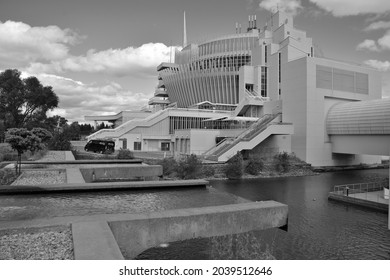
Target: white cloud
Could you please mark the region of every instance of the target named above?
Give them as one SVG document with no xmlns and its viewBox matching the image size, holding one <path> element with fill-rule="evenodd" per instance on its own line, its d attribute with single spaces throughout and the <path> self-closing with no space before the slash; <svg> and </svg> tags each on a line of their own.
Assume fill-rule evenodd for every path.
<svg viewBox="0 0 390 280">
<path fill-rule="evenodd" d="M 379 39 L 378 40 L 378 45 L 382 47 L 382 49 L 386 50 L 390 50 L 390 29 L 384 36 Z"/>
<path fill-rule="evenodd" d="M 68 55 L 69 46 L 76 44 L 81 40 L 81 36 L 69 29 L 61 29 L 57 26 L 37 27 L 32 27 L 29 25 L 22 22 L 9 21 L 3 22 L 0 21 L 0 65 L 5 68 L 9 66 L 14 67 L 22 67 L 27 65 L 32 62 L 39 61 L 49 61 L 63 59 Z"/>
<path fill-rule="evenodd" d="M 67 118 L 70 122 L 77 121 L 81 122 L 84 121 L 84 116 L 89 115 L 115 114 L 124 110 L 138 109 L 147 103 L 148 99 L 152 96 L 142 93 L 134 93 L 129 90 L 122 88 L 122 86 L 114 82 L 108 82 L 102 85 L 87 84 L 64 77 L 56 75 L 38 74 L 36 77 L 41 81 L 43 85 L 50 85 L 59 98 L 59 107 L 52 111 L 47 115 L 53 115 L 58 114 Z M 23 75 L 29 76 L 32 74 L 24 72 Z"/>
<path fill-rule="evenodd" d="M 301 4 L 301 0 L 264 0 L 260 2 L 259 7 L 269 11 L 275 11 L 278 9 L 284 11 L 293 15 L 295 15 L 303 8 Z"/>
<path fill-rule="evenodd" d="M 340 17 L 345 16 L 349 16 L 363 14 L 382 14 L 386 13 L 390 11 L 390 0 L 369 0 L 371 1 L 365 0 L 309 0 L 313 3 L 317 4 L 321 8 L 331 13 L 335 16 Z"/>
<path fill-rule="evenodd" d="M 373 40 L 368 40 L 368 39 L 359 44 L 356 49 L 359 50 L 367 49 L 365 50 L 367 50 L 379 52 L 379 51 L 390 50 L 390 29 L 386 34 L 377 40 L 377 42 L 376 42 Z"/>
<path fill-rule="evenodd" d="M 358 50 L 365 50 L 376 51 L 380 51 L 375 41 L 373 40 L 369 40 L 367 39 L 361 43 L 355 48 Z"/>
<path fill-rule="evenodd" d="M 68 71 L 74 72 L 105 73 L 114 76 L 125 76 L 131 74 L 145 74 L 156 75 L 156 67 L 162 62 L 169 61 L 172 49 L 177 48 L 176 46 L 172 48 L 161 43 L 148 43 L 138 47 L 130 47 L 123 49 L 110 49 L 102 51 L 90 50 L 83 56 L 69 56 L 59 61 L 54 61 L 48 64 L 40 63 L 32 63 L 28 70 L 35 73 L 48 72 L 62 73 Z"/>
<path fill-rule="evenodd" d="M 386 21 L 377 21 L 379 22 L 374 22 L 372 23 L 363 30 L 368 31 L 370 31 L 384 29 L 390 29 L 390 21 L 384 22 Z"/>
<path fill-rule="evenodd" d="M 390 61 L 385 61 L 371 60 L 367 60 L 363 63 L 369 66 L 379 70 L 380 71 L 384 71 L 382 72 L 389 71 L 390 69 Z"/>
</svg>

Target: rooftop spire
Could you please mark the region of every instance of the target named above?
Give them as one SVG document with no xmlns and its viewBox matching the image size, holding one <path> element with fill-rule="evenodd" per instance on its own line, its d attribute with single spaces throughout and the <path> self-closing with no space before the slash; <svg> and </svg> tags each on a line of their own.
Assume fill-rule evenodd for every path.
<svg viewBox="0 0 390 280">
<path fill-rule="evenodd" d="M 183 48 L 187 46 L 187 41 L 186 26 L 186 15 L 184 10 L 184 14 L 183 29 Z"/>
</svg>

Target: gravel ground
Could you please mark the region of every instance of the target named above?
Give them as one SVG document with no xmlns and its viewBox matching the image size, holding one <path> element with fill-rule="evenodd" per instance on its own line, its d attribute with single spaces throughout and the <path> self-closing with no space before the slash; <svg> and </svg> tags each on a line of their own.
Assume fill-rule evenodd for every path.
<svg viewBox="0 0 390 280">
<path fill-rule="evenodd" d="M 0 233 L 0 260 L 70 260 L 74 259 L 72 235 L 70 228 L 60 227 L 58 228 L 52 228 L 48 229 L 46 228 L 34 230 L 31 232 L 24 230 L 11 230 Z"/>
<path fill-rule="evenodd" d="M 33 185 L 40 184 L 44 185 L 55 184 L 61 184 L 66 183 L 66 173 L 64 170 L 52 171 L 46 171 L 35 170 L 31 171 L 23 171 L 22 175 L 16 180 L 11 184 L 14 185 Z"/>
</svg>

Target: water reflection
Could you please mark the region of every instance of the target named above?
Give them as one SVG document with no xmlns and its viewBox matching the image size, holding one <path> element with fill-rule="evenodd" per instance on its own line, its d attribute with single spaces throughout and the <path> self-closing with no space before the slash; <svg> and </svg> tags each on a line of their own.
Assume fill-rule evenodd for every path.
<svg viewBox="0 0 390 280">
<path fill-rule="evenodd" d="M 238 196 L 252 201 L 273 200 L 287 204 L 289 208 L 289 223 L 288 232 L 277 229 L 273 229 L 229 236 L 190 240 L 170 243 L 169 246 L 148 249 L 137 258 L 156 259 L 256 259 L 271 255 L 278 259 L 390 259 L 390 232 L 387 228 L 388 218 L 386 214 L 359 207 L 328 201 L 328 193 L 336 184 L 357 183 L 384 179 L 388 177 L 388 170 L 366 170 L 328 173 L 315 176 L 288 178 L 276 178 L 229 181 L 211 181 L 213 188 L 197 189 L 173 189 L 161 191 L 126 191 L 47 195 L 30 195 L 0 196 L 0 221 L 7 221 L 62 216 L 125 213 L 153 212 L 162 210 L 238 203 L 242 201 Z"/>
<path fill-rule="evenodd" d="M 243 250 L 254 250 L 258 256 L 268 251 L 277 259 L 390 259 L 390 232 L 387 228 L 388 218 L 387 214 L 364 208 L 327 201 L 328 192 L 337 184 L 355 183 L 387 179 L 389 170 L 365 170 L 363 171 L 354 171 L 327 173 L 316 176 L 288 178 L 278 178 L 226 181 L 213 181 L 212 186 L 216 189 L 234 194 L 253 201 L 268 200 L 275 200 L 287 204 L 289 208 L 289 222 L 288 233 L 277 229 L 271 229 L 252 233 L 261 246 L 256 249 L 250 246 Z M 161 259 L 213 259 L 213 245 L 210 239 L 203 239 L 172 243 L 166 250 L 149 249 L 142 254 L 138 258 Z M 223 254 L 221 258 L 227 257 Z"/>
</svg>

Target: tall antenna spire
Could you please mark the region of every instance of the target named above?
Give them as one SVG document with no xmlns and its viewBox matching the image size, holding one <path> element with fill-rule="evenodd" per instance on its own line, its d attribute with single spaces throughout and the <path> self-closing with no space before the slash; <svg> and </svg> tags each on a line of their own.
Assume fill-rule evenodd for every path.
<svg viewBox="0 0 390 280">
<path fill-rule="evenodd" d="M 184 10 L 184 15 L 183 30 L 183 48 L 187 46 L 187 41 L 186 26 L 186 15 Z"/>
</svg>

